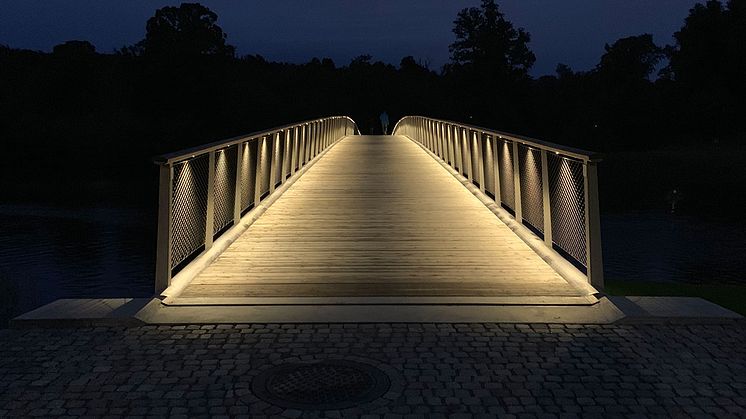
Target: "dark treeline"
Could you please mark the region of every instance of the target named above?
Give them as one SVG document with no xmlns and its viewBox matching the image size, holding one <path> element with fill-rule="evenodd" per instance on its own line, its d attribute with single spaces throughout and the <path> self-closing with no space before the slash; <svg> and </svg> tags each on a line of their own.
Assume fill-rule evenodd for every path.
<svg viewBox="0 0 746 419">
<path fill-rule="evenodd" d="M 529 48 L 530 34 L 512 25 L 492 0 L 483 0 L 481 7 L 465 9 L 456 17 L 450 63 L 436 71 L 408 56 L 396 66 L 383 63 L 363 54 L 344 66 L 325 58 L 302 64 L 276 63 L 254 55 L 237 57 L 214 13 L 197 3 L 159 9 L 147 23 L 145 39 L 113 53 L 100 53 L 87 41 L 69 41 L 56 46 L 51 53 L 0 47 L 0 128 L 3 145 L 2 186 L 6 197 L 37 199 L 43 194 L 134 199 L 152 203 L 153 170 L 150 158 L 156 154 L 295 121 L 338 113 L 353 116 L 364 133 L 378 132 L 377 115 L 386 110 L 394 121 L 405 114 L 420 114 L 470 123 L 599 151 L 640 150 L 704 142 L 743 142 L 746 125 L 746 8 L 744 0 L 714 1 L 696 5 L 676 35 L 674 45 L 656 45 L 648 34 L 623 38 L 607 46 L 595 69 L 579 73 L 560 63 L 555 74 L 532 79 L 528 73 L 536 58 Z"/>
</svg>

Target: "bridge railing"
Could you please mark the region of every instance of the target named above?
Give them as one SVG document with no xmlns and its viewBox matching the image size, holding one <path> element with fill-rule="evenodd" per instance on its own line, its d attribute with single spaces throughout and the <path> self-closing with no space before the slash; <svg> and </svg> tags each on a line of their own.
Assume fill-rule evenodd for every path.
<svg viewBox="0 0 746 419">
<path fill-rule="evenodd" d="M 406 135 L 420 143 L 470 181 L 512 214 L 517 222 L 521 223 L 543 240 L 546 246 L 556 251 L 587 276 L 589 282 L 598 289 L 603 289 L 603 265 L 602 261 L 598 193 L 597 164 L 602 158 L 596 153 L 475 126 L 418 116 L 406 116 L 398 122 L 393 131 L 393 135 Z"/>
<path fill-rule="evenodd" d="M 154 161 L 160 166 L 159 185 L 159 207 L 155 291 L 160 293 L 170 285 L 172 277 L 197 256 L 211 248 L 215 239 L 240 221 L 241 217 L 268 197 L 279 186 L 325 149 L 346 135 L 354 135 L 358 130 L 354 120 L 345 116 L 332 116 L 288 125 L 212 143 L 160 156 Z"/>
</svg>

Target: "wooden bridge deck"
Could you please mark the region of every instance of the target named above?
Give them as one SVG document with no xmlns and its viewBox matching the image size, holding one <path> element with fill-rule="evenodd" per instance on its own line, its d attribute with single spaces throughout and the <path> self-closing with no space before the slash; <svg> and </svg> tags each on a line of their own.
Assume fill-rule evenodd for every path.
<svg viewBox="0 0 746 419">
<path fill-rule="evenodd" d="M 175 300 L 179 302 L 266 297 L 481 297 L 580 297 L 588 293 L 572 286 L 554 271 L 470 192 L 415 143 L 405 137 L 385 136 L 355 136 L 343 139 L 302 176 L 240 237 L 215 261 L 195 278 Z"/>
</svg>

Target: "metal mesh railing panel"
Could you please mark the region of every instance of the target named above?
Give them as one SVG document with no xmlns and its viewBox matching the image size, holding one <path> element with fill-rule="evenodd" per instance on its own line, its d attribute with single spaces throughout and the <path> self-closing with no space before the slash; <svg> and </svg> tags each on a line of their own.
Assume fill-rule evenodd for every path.
<svg viewBox="0 0 746 419">
<path fill-rule="evenodd" d="M 193 253 L 204 245 L 207 210 L 208 166 L 209 159 L 207 155 L 202 155 L 174 166 L 172 189 L 171 224 L 171 266 L 174 267 L 186 259 Z"/>
<path fill-rule="evenodd" d="M 233 221 L 234 213 L 235 197 L 236 163 L 237 149 L 236 145 L 215 153 L 214 206 L 214 213 L 213 234 L 217 233 Z"/>
<path fill-rule="evenodd" d="M 498 152 L 498 166 L 500 181 L 501 196 L 500 198 L 501 202 L 511 209 L 515 211 L 515 193 L 513 161 L 513 152 L 512 143 L 503 140 L 497 142 Z"/>
<path fill-rule="evenodd" d="M 256 180 L 256 164 L 258 141 L 254 140 L 255 141 L 249 141 L 243 149 L 243 154 L 240 184 L 241 190 L 241 207 L 242 211 L 246 209 L 254 203 L 254 199 Z"/>
<path fill-rule="evenodd" d="M 548 155 L 549 175 L 549 185 L 552 225 L 552 239 L 555 245 L 559 247 L 583 266 L 587 265 L 585 226 L 586 207 L 584 185 L 583 166 L 582 162 L 555 155 Z"/>
<path fill-rule="evenodd" d="M 495 194 L 495 166 L 493 150 L 493 140 L 489 137 L 486 136 L 481 139 L 482 143 L 482 159 L 484 167 L 484 183 L 485 191 L 490 193 L 494 198 Z"/>
<path fill-rule="evenodd" d="M 521 196 L 521 206 L 523 219 L 536 229 L 543 232 L 544 227 L 542 178 L 541 165 L 541 151 L 521 145 L 519 147 L 519 161 Z"/>
</svg>

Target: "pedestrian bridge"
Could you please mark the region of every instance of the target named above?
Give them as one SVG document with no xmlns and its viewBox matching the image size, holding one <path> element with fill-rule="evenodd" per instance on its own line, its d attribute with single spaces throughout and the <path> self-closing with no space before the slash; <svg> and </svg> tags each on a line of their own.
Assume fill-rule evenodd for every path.
<svg viewBox="0 0 746 419">
<path fill-rule="evenodd" d="M 597 154 L 480 127 L 416 116 L 401 118 L 389 136 L 361 136 L 352 118 L 337 116 L 288 125 L 158 157 L 160 184 L 156 290 L 166 305 L 366 304 L 595 304 L 595 293 L 603 287 L 596 174 Z"/>
</svg>

